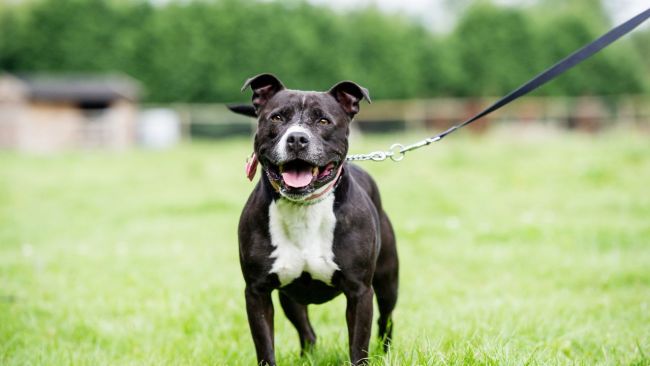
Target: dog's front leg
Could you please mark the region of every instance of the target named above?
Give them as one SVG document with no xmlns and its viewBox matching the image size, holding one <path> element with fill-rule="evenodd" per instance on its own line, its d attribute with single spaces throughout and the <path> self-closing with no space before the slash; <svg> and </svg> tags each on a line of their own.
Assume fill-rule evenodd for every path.
<svg viewBox="0 0 650 366">
<path fill-rule="evenodd" d="M 274 366 L 276 365 L 274 353 L 274 335 L 273 322 L 274 310 L 270 290 L 257 290 L 247 285 L 245 292 L 246 307 L 249 324 L 256 350 L 258 365 L 267 365 Z"/>
<path fill-rule="evenodd" d="M 344 292 L 347 299 L 346 317 L 349 337 L 349 345 L 350 359 L 353 365 L 357 365 L 366 363 L 368 355 L 369 339 L 370 339 L 373 313 L 373 291 L 371 285 L 361 284 L 356 284 L 353 289 Z"/>
</svg>

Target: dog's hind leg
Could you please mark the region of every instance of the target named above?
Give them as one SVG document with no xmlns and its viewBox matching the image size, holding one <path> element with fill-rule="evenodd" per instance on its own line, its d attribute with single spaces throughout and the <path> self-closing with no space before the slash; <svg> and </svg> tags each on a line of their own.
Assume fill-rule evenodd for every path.
<svg viewBox="0 0 650 366">
<path fill-rule="evenodd" d="M 279 296 L 280 303 L 287 317 L 297 330 L 299 336 L 301 349 L 301 355 L 310 348 L 313 347 L 316 341 L 316 335 L 310 323 L 308 316 L 307 306 L 296 302 L 280 291 Z"/>
<path fill-rule="evenodd" d="M 392 321 L 392 312 L 396 305 L 398 293 L 398 260 L 394 233 L 390 222 L 386 214 L 382 212 L 381 219 L 381 230 L 382 244 L 373 280 L 373 287 L 376 295 L 379 312 L 378 325 L 378 335 L 383 347 L 384 352 L 388 351 L 392 337 L 393 322 Z"/>
</svg>

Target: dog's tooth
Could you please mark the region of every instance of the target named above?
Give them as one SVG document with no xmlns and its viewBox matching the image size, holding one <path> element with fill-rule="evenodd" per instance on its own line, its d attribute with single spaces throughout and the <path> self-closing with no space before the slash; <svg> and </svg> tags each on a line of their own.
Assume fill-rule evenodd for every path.
<svg viewBox="0 0 650 366">
<path fill-rule="evenodd" d="M 312 170 L 312 174 L 314 177 L 318 176 L 319 172 L 319 168 L 316 166 L 314 166 Z"/>
</svg>

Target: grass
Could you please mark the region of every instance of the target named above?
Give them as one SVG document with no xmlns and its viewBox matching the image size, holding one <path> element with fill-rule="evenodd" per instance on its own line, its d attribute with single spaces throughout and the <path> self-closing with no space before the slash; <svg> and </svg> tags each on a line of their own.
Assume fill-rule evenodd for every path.
<svg viewBox="0 0 650 366">
<path fill-rule="evenodd" d="M 379 182 L 385 205 L 396 227 L 402 266 L 400 296 L 395 315 L 395 342 L 390 354 L 382 355 L 374 338 L 371 365 L 650 365 L 650 147 L 647 137 L 619 132 L 596 136 L 571 134 L 524 140 L 499 132 L 475 138 L 463 132 L 427 149 L 412 153 L 401 163 L 363 163 Z M 243 162 L 251 147 L 244 139 L 187 145 L 165 152 L 133 151 L 122 153 L 66 153 L 48 157 L 0 153 L 0 365 L 253 365 L 255 361 L 243 303 L 243 284 L 237 259 L 236 222 L 251 185 L 244 179 Z M 309 310 L 320 342 L 311 355 L 300 359 L 297 335 L 276 303 L 276 352 L 279 364 L 338 365 L 348 360 L 343 297 Z M 390 145 L 396 136 L 355 141 L 353 153 Z M 398 140 L 408 142 L 416 138 L 401 136 Z"/>
</svg>

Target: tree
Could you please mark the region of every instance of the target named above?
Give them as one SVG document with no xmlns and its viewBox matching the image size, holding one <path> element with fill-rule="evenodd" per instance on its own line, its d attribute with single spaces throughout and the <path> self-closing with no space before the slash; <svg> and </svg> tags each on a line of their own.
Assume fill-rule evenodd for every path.
<svg viewBox="0 0 650 366">
<path fill-rule="evenodd" d="M 523 11 L 516 8 L 498 7 L 490 3 L 479 3 L 468 10 L 460 20 L 453 36 L 453 42 L 459 53 L 459 61 L 465 75 L 459 92 L 463 95 L 501 95 L 513 89 L 530 77 L 534 73 L 539 50 L 531 41 L 534 36 L 528 20 Z"/>
<path fill-rule="evenodd" d="M 486 0 L 468 6 L 451 35 L 435 35 L 422 25 L 402 15 L 387 14 L 372 6 L 345 13 L 341 13 L 303 1 L 205 0 L 174 1 L 153 5 L 148 0 L 39 0 L 1 6 L 0 11 L 0 69 L 16 72 L 124 72 L 142 81 L 147 92 L 145 99 L 154 102 L 208 102 L 242 100 L 239 88 L 247 77 L 263 72 L 274 72 L 290 87 L 323 91 L 339 80 L 352 79 L 369 88 L 374 98 L 403 98 L 448 96 L 500 95 L 512 89 L 604 31 L 608 27 L 598 0 L 578 0 L 569 4 L 559 0 L 541 0 L 539 7 L 512 7 L 495 5 Z M 565 94 L 640 93 L 648 84 L 648 73 L 638 49 L 648 49 L 647 42 L 623 40 L 541 90 L 545 94 Z M 556 11 L 536 15 L 549 7 Z M 459 9 L 470 3 L 464 0 Z"/>
</svg>

